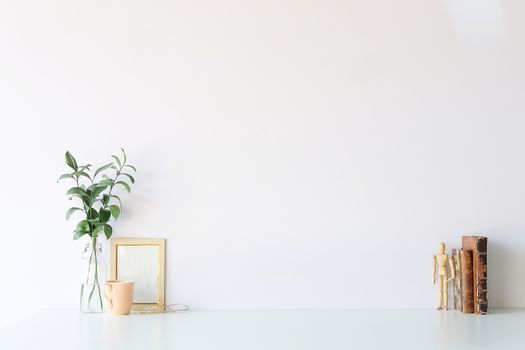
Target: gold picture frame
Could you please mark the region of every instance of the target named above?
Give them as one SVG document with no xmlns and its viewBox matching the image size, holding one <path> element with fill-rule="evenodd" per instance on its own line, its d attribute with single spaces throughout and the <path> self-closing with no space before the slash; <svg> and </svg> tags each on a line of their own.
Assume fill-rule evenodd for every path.
<svg viewBox="0 0 525 350">
<path fill-rule="evenodd" d="M 117 280 L 122 279 L 131 280 L 135 280 L 135 288 L 133 310 L 142 311 L 152 309 L 163 309 L 165 306 L 165 239 L 149 238 L 112 238 L 111 243 L 110 272 L 110 280 Z M 137 265 L 142 277 L 147 276 L 148 282 L 141 282 L 140 278 L 133 278 L 133 271 L 137 271 Z M 146 275 L 142 266 L 146 266 L 150 269 Z M 125 265 L 126 261 L 130 265 L 135 265 L 129 268 L 118 265 Z M 151 271 L 156 265 L 156 269 L 155 274 Z M 136 261 L 142 258 L 148 261 Z M 121 276 L 119 278 L 119 268 L 121 272 Z M 138 297 L 144 300 L 137 300 Z M 138 295 L 140 291 L 143 295 Z"/>
</svg>

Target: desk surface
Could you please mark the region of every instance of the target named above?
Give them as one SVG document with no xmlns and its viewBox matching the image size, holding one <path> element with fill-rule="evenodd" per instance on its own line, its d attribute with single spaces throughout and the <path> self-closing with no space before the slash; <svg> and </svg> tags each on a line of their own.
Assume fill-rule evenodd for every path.
<svg viewBox="0 0 525 350">
<path fill-rule="evenodd" d="M 72 310 L 49 310 L 35 315 L 23 321 L 0 330 L 0 349 L 50 349 L 57 350 L 85 349 L 110 350 L 131 349 L 155 350 L 159 349 L 198 350 L 266 349 L 270 350 L 349 349 L 462 349 L 525 349 L 525 310 L 491 310 L 491 314 L 485 316 L 467 315 L 455 311 L 441 312 L 430 310 L 289 310 L 263 311 L 193 311 L 177 313 L 118 316 L 103 314 L 85 314 Z"/>
</svg>

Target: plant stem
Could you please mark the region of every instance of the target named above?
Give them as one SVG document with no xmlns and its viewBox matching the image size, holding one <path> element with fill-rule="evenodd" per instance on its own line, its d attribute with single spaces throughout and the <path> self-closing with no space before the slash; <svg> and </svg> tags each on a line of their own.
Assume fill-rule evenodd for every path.
<svg viewBox="0 0 525 350">
<path fill-rule="evenodd" d="M 116 170 L 116 175 L 114 180 L 113 181 L 111 186 L 110 187 L 108 194 L 108 196 L 111 196 L 112 190 L 123 168 L 124 163 L 120 168 L 119 170 Z M 107 206 L 108 205 L 103 206 L 106 208 Z"/>
<path fill-rule="evenodd" d="M 98 291 L 99 299 L 101 310 L 102 312 L 103 310 L 103 305 L 101 293 L 100 286 L 98 279 L 98 262 L 96 262 L 95 267 L 96 265 L 96 269 L 95 278 L 96 284 Z M 96 249 L 95 252 L 96 254 Z"/>
<path fill-rule="evenodd" d="M 96 254 L 94 244 L 92 243 L 92 253 L 90 258 L 90 262 L 88 271 L 88 279 L 90 275 L 90 271 L 89 270 L 91 270 L 92 266 L 91 262 L 94 257 L 95 261 L 95 275 L 96 276 L 97 264 Z M 95 286 L 95 282 L 94 280 L 93 287 L 89 295 L 88 300 L 88 309 L 90 306 L 90 304 L 92 296 L 94 291 Z M 93 242 L 94 239 L 92 237 L 92 242 Z M 95 276 L 95 280 L 96 280 L 96 278 Z"/>
<path fill-rule="evenodd" d="M 85 285 L 88 285 L 89 279 L 89 274 L 91 267 L 92 260 L 93 258 L 93 254 L 91 254 L 90 257 L 88 265 L 88 270 L 86 276 L 86 280 Z"/>
<path fill-rule="evenodd" d="M 97 237 L 95 236 L 93 237 L 92 238 L 92 244 L 93 252 L 92 257 L 94 258 L 95 264 L 95 270 L 93 287 L 90 293 L 88 300 L 88 306 L 90 305 L 91 299 L 93 294 L 95 290 L 95 288 L 98 288 L 98 292 L 101 310 L 102 312 L 103 308 L 102 299 L 100 290 L 100 286 L 98 280 L 98 260 L 96 255 L 96 251 L 97 247 L 96 248 Z M 91 257 L 90 260 L 91 262 Z"/>
</svg>

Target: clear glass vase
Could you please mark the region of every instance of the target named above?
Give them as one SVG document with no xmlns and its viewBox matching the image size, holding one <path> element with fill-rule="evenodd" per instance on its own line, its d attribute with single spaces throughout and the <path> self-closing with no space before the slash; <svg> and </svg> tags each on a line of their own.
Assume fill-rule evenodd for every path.
<svg viewBox="0 0 525 350">
<path fill-rule="evenodd" d="M 102 248 L 101 244 L 97 242 L 97 237 L 91 238 L 91 242 L 86 245 L 82 254 L 83 266 L 83 272 L 81 284 L 80 309 L 82 312 L 95 313 L 104 311 L 105 303 L 103 287 L 106 280 L 106 264 L 102 255 Z"/>
</svg>

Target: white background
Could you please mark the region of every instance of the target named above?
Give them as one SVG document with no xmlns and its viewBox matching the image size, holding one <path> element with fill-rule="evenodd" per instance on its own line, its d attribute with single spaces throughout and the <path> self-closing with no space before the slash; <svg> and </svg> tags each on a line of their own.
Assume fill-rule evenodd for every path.
<svg viewBox="0 0 525 350">
<path fill-rule="evenodd" d="M 0 140 L 1 172 L 0 323 L 6 323 L 43 308 L 78 306 L 81 242 L 72 242 L 73 222 L 65 222 L 67 185 L 55 182 L 67 169 L 62 156 L 69 149 L 81 163 L 103 164 L 123 145 L 139 171 L 131 196 L 124 195 L 124 213 L 115 227 L 115 237 L 167 237 L 167 302 L 188 304 L 195 309 L 246 308 L 431 308 L 437 304 L 437 291 L 431 283 L 431 260 L 441 240 L 450 248 L 459 245 L 461 233 L 489 235 L 489 295 L 491 307 L 525 307 L 525 234 L 525 90 L 525 3 L 518 0 L 389 0 L 141 1 L 103 0 L 84 1 L 0 1 Z"/>
</svg>

